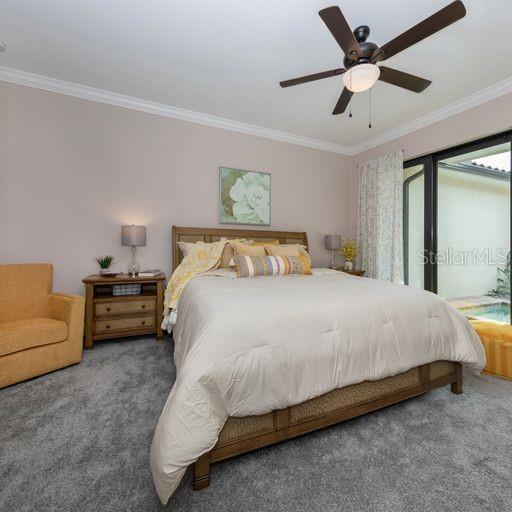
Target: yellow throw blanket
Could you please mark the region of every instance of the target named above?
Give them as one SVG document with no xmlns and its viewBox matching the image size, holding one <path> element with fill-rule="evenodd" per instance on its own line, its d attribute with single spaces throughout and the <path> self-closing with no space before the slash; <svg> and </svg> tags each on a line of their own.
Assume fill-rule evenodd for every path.
<svg viewBox="0 0 512 512">
<path fill-rule="evenodd" d="M 170 325 L 175 324 L 175 315 L 171 315 L 172 311 L 177 309 L 178 302 L 185 286 L 192 278 L 205 272 L 218 268 L 227 239 L 222 241 L 211 243 L 197 242 L 196 246 L 185 257 L 180 264 L 174 271 L 168 283 L 165 294 L 164 305 L 164 320 L 161 328 L 168 329 Z"/>
</svg>

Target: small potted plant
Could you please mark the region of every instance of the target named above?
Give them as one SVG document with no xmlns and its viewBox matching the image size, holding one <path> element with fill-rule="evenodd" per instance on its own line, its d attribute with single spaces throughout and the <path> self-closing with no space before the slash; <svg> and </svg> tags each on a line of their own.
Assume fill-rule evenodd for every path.
<svg viewBox="0 0 512 512">
<path fill-rule="evenodd" d="M 355 241 L 351 239 L 347 239 L 344 244 L 340 251 L 341 255 L 345 258 L 344 269 L 346 270 L 352 270 L 354 262 L 357 256 L 358 250 L 358 245 Z"/>
<path fill-rule="evenodd" d="M 114 257 L 111 255 L 104 255 L 106 256 L 96 258 L 96 262 L 99 264 L 100 268 L 100 275 L 107 275 L 111 273 L 109 269 L 110 269 L 110 267 L 114 262 Z"/>
</svg>

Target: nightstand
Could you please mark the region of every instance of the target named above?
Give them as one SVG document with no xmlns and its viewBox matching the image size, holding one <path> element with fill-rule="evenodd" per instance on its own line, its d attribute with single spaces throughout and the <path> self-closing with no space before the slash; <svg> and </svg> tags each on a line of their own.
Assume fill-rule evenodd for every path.
<svg viewBox="0 0 512 512">
<path fill-rule="evenodd" d="M 346 270 L 340 267 L 338 270 L 348 274 L 356 276 L 363 277 L 365 273 L 365 270 L 355 270 L 357 269 L 350 270 Z"/>
<path fill-rule="evenodd" d="M 163 308 L 165 274 L 161 273 L 153 277 L 131 277 L 126 274 L 118 274 L 114 277 L 104 277 L 97 275 L 90 275 L 82 280 L 86 288 L 85 337 L 84 348 L 93 348 L 94 341 L 99 340 L 147 334 L 156 334 L 158 338 L 163 338 L 163 332 L 161 328 Z M 140 294 L 134 295 L 114 295 L 112 286 L 120 284 L 140 284 L 141 288 Z"/>
</svg>

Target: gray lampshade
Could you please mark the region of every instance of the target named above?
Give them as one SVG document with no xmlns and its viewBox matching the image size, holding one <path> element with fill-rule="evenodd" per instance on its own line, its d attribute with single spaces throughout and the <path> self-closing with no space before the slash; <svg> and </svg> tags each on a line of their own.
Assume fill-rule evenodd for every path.
<svg viewBox="0 0 512 512">
<path fill-rule="evenodd" d="M 327 249 L 334 250 L 339 250 L 341 247 L 342 238 L 341 235 L 325 235 L 325 246 Z"/>
<path fill-rule="evenodd" d="M 121 227 L 121 237 L 123 246 L 146 246 L 146 226 L 126 225 Z"/>
</svg>

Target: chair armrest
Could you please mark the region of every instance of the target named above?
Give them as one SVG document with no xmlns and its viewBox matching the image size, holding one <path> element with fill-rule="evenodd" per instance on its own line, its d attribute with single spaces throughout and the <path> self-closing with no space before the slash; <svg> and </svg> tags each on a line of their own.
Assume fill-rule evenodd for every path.
<svg viewBox="0 0 512 512">
<path fill-rule="evenodd" d="M 48 297 L 48 308 L 50 317 L 56 320 L 60 320 L 66 322 L 68 327 L 68 337 L 66 341 L 69 349 L 68 353 L 69 357 L 72 362 L 80 362 L 82 358 L 84 325 L 85 305 L 85 299 L 81 296 L 52 293 Z"/>
<path fill-rule="evenodd" d="M 48 296 L 49 312 L 50 317 L 56 320 L 65 321 L 69 325 L 72 321 L 74 317 L 82 318 L 83 317 L 85 306 L 85 301 L 84 297 L 76 295 L 69 295 L 53 293 Z"/>
</svg>

